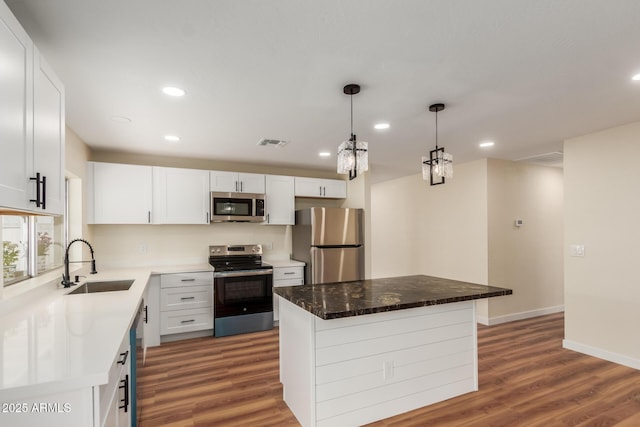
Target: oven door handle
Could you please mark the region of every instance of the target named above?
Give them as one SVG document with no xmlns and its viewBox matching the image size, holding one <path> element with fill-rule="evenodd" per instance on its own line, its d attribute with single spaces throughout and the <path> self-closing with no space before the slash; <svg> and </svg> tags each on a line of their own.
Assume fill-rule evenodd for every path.
<svg viewBox="0 0 640 427">
<path fill-rule="evenodd" d="M 230 277 L 253 276 L 268 275 L 273 273 L 272 268 L 267 270 L 247 270 L 243 271 L 221 272 L 214 272 L 214 278 L 219 277 Z"/>
</svg>

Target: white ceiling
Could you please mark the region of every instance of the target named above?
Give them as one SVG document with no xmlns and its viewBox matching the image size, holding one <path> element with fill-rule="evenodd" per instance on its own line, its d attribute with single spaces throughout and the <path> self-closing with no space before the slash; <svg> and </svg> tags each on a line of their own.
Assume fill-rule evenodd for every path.
<svg viewBox="0 0 640 427">
<path fill-rule="evenodd" d="M 349 137 L 349 97 L 341 92 L 345 83 L 360 83 L 363 91 L 354 97 L 354 131 L 360 140 L 368 141 L 373 182 L 420 172 L 420 157 L 434 147 L 435 115 L 426 108 L 434 102 L 444 102 L 448 108 L 438 114 L 439 141 L 458 163 L 485 157 L 515 159 L 562 150 L 562 140 L 640 119 L 640 82 L 631 81 L 631 76 L 640 72 L 640 0 L 438 0 L 188 0 L 6 0 L 66 86 L 67 124 L 92 147 L 146 153 L 333 170 L 337 145 Z M 182 98 L 169 98 L 160 92 L 164 85 L 182 86 L 188 93 Z M 291 141 L 284 149 L 255 146 L 262 137 Z M 391 129 L 376 132 L 374 122 L 389 121 Z M 164 134 L 180 135 L 181 143 L 165 143 Z M 477 143 L 493 139 L 495 147 L 482 151 Z M 114 122 L 112 116 L 130 117 L 131 124 Z M 318 158 L 321 149 L 333 152 L 330 158 Z"/>
</svg>

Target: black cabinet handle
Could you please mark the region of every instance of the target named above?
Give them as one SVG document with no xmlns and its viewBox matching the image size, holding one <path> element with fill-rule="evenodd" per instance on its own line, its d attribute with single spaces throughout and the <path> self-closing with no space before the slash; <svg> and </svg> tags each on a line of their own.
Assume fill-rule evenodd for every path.
<svg viewBox="0 0 640 427">
<path fill-rule="evenodd" d="M 181 282 L 190 282 L 195 281 L 195 278 L 191 278 L 187 279 L 181 279 Z"/>
<path fill-rule="evenodd" d="M 46 210 L 46 176 L 43 176 L 42 179 L 41 183 L 42 185 L 42 199 L 41 201 L 42 209 Z"/>
<path fill-rule="evenodd" d="M 120 356 L 123 356 L 122 360 L 120 360 L 116 363 L 119 364 L 124 365 L 126 362 L 129 352 L 128 349 L 126 352 L 122 353 L 120 353 Z"/>
<path fill-rule="evenodd" d="M 148 305 L 145 305 L 144 310 L 144 323 L 147 324 L 148 322 Z"/>
<path fill-rule="evenodd" d="M 36 205 L 36 207 L 40 208 L 41 206 L 41 190 L 40 183 L 41 185 L 40 172 L 36 173 L 36 178 L 32 177 L 28 178 L 32 181 L 35 180 L 36 182 L 36 199 L 30 199 L 30 202 L 34 202 Z"/>
<path fill-rule="evenodd" d="M 186 300 L 194 300 L 195 298 L 195 296 L 190 296 L 192 297 L 183 297 L 179 298 L 183 301 Z"/>
<path fill-rule="evenodd" d="M 148 222 L 150 225 L 151 221 L 151 213 L 152 212 L 148 211 Z"/>
<path fill-rule="evenodd" d="M 189 320 L 184 320 L 180 322 L 183 324 L 195 322 L 195 319 L 191 319 Z"/>
<path fill-rule="evenodd" d="M 120 384 L 119 389 L 124 389 L 124 397 L 121 401 L 123 405 L 118 407 L 121 409 L 124 409 L 124 413 L 128 412 L 129 402 L 129 375 L 127 374 L 123 380 L 120 380 Z"/>
<path fill-rule="evenodd" d="M 282 274 L 287 275 L 295 274 L 295 272 L 285 272 Z"/>
</svg>

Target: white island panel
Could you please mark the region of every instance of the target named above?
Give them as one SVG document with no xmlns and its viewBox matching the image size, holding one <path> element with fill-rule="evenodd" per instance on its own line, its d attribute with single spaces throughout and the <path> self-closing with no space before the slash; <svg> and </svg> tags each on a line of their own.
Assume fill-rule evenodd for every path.
<svg viewBox="0 0 640 427">
<path fill-rule="evenodd" d="M 324 321 L 286 300 L 282 305 L 280 329 L 281 341 L 281 378 L 284 388 L 284 399 L 303 426 L 356 426 L 389 417 L 469 392 L 477 390 L 477 352 L 475 314 L 475 303 L 471 301 L 356 316 Z"/>
</svg>

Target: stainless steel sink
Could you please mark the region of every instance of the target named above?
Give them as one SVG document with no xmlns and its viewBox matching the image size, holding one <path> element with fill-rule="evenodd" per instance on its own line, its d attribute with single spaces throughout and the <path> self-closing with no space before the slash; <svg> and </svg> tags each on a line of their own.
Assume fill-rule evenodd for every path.
<svg viewBox="0 0 640 427">
<path fill-rule="evenodd" d="M 133 280 L 115 280 L 111 281 L 103 281 L 87 282 L 66 295 L 77 294 L 81 294 L 102 292 L 125 291 L 129 289 L 135 281 Z"/>
</svg>

